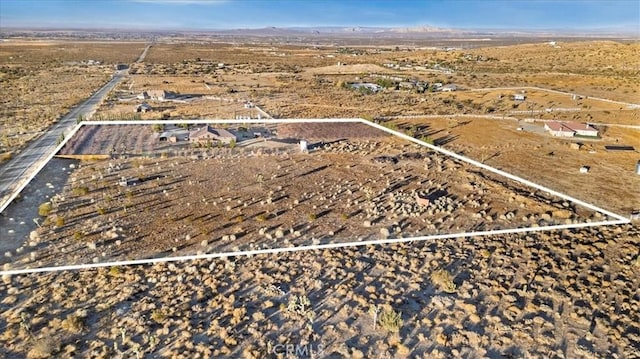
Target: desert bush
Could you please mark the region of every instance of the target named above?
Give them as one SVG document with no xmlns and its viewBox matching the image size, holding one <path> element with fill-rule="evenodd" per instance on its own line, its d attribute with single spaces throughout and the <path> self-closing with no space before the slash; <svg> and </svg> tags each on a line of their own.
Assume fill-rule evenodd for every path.
<svg viewBox="0 0 640 359">
<path fill-rule="evenodd" d="M 57 216 L 55 223 L 56 226 L 59 227 L 63 227 L 65 225 L 65 221 L 64 217 L 60 216 Z"/>
<path fill-rule="evenodd" d="M 85 328 L 85 324 L 83 318 L 75 314 L 69 314 L 62 322 L 61 327 L 62 325 L 62 328 L 72 333 L 76 334 L 81 332 Z"/>
<path fill-rule="evenodd" d="M 399 332 L 399 331 L 403 324 L 403 321 L 401 317 L 401 312 L 397 312 L 392 309 L 383 311 L 378 316 L 378 324 L 384 329 L 390 332 Z"/>
<path fill-rule="evenodd" d="M 52 209 L 52 206 L 50 202 L 44 202 L 46 203 L 42 203 L 38 208 L 38 214 L 43 217 L 47 217 L 50 213 Z"/>
<path fill-rule="evenodd" d="M 151 319 L 157 323 L 159 324 L 163 323 L 166 319 L 166 315 L 163 310 L 159 309 L 155 309 L 151 314 Z"/>
<path fill-rule="evenodd" d="M 80 187 L 77 187 L 72 190 L 72 192 L 73 194 L 78 196 L 85 195 L 89 192 L 89 188 L 84 186 Z"/>
<path fill-rule="evenodd" d="M 289 299 L 287 306 L 281 306 L 281 310 L 285 311 L 285 314 L 291 317 L 295 317 L 307 319 L 310 323 L 313 321 L 315 314 L 312 309 L 311 301 L 309 299 L 306 295 L 292 295 Z"/>
<path fill-rule="evenodd" d="M 116 266 L 111 266 L 109 270 L 109 275 L 114 276 L 118 276 L 122 273 L 120 267 Z"/>
<path fill-rule="evenodd" d="M 27 354 L 27 359 L 34 359 L 49 358 L 55 355 L 59 350 L 59 346 L 53 339 L 49 337 L 44 337 L 46 338 L 34 339 L 32 348 Z"/>
<path fill-rule="evenodd" d="M 434 142 L 433 138 L 429 137 L 431 136 L 424 136 L 421 138 L 421 142 L 422 141 L 428 144 L 433 145 L 434 145 L 435 142 Z"/>
<path fill-rule="evenodd" d="M 433 284 L 437 286 L 442 290 L 448 293 L 456 293 L 456 286 L 454 282 L 453 283 L 453 278 L 449 272 L 443 269 L 439 269 L 432 273 L 430 277 Z"/>
</svg>

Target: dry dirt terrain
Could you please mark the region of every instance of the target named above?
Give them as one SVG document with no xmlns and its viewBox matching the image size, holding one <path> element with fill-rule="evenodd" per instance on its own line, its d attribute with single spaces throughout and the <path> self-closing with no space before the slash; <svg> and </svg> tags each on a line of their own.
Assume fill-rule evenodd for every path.
<svg viewBox="0 0 640 359">
<path fill-rule="evenodd" d="M 417 135 L 428 135 L 434 138 L 456 138 L 444 146 L 456 152 L 570 195 L 618 213 L 627 215 L 640 207 L 640 176 L 635 174 L 635 166 L 640 157 L 640 130 L 621 128 L 609 128 L 598 141 L 581 138 L 562 139 L 553 137 L 543 131 L 541 124 L 533 125 L 517 121 L 474 118 L 437 118 L 425 119 L 395 120 L 394 124 L 403 131 L 420 128 Z M 607 151 L 604 145 L 634 145 L 635 151 Z M 539 127 L 534 131 L 517 131 L 523 126 Z M 589 174 L 580 174 L 579 168 L 587 165 L 590 169 Z"/>
<path fill-rule="evenodd" d="M 4 276 L 0 288 L 0 356 L 8 358 L 88 357 L 155 358 L 310 358 L 640 358 L 640 228 L 637 221 L 626 225 L 462 238 L 156 264 Z M 146 57 L 98 110 L 99 119 L 257 118 L 258 109 L 244 107 L 249 100 L 276 118 L 364 117 L 623 215 L 640 208 L 640 176 L 633 174 L 640 150 L 640 130 L 618 126 L 640 124 L 640 44 L 609 41 L 559 41 L 467 49 L 366 46 L 296 46 L 273 44 L 154 43 Z M 113 133 L 88 131 L 72 141 L 67 151 L 103 152 L 124 142 L 131 153 L 108 160 L 83 161 L 43 212 L 47 217 L 19 249 L 2 254 L 3 269 L 250 249 L 257 249 L 476 230 L 599 221 L 606 217 L 497 177 L 428 150 L 361 129 L 313 126 L 277 126 L 278 141 L 259 141 L 234 148 L 188 148 L 168 154 L 153 140 L 151 125 L 137 131 L 128 126 Z M 597 123 L 600 139 L 558 139 L 543 132 L 541 121 L 553 119 Z M 11 88 L 34 88 L 35 75 L 11 75 L 13 66 L 8 57 L 2 59 L 2 81 L 11 81 Z M 103 66 L 60 65 L 38 73 L 44 77 L 67 69 L 76 79 Z M 172 90 L 178 98 L 163 100 L 137 100 L 136 95 L 149 90 Z M 105 63 L 139 55 L 144 45 L 140 42 L 104 58 Z M 41 46 L 1 44 L 2 56 L 12 56 L 28 48 L 46 58 Z M 21 105 L 15 101 L 1 109 L 34 127 L 33 118 L 11 110 Z M 377 92 L 352 89 L 351 83 L 375 82 L 384 88 Z M 433 83 L 457 84 L 457 91 L 446 93 L 433 90 Z M 312 151 L 301 154 L 295 138 L 310 139 Z M 605 151 L 604 145 L 634 146 L 629 152 Z M 140 179 L 136 186 L 119 186 L 121 177 Z M 153 107 L 150 113 L 133 112 L 143 101 Z M 0 86 L 5 98 L 17 98 L 8 87 Z M 515 93 L 527 94 L 526 101 L 513 101 Z M 41 86 L 49 94 L 64 89 Z M 34 100 L 32 108 L 52 108 Z M 589 166 L 589 173 L 579 173 L 580 166 Z"/>
<path fill-rule="evenodd" d="M 112 43 L 43 41 L 5 40 L 0 45 L 0 111 L 0 157 L 4 153 L 6 159 L 10 152 L 17 151 L 27 142 L 36 137 L 57 119 L 68 112 L 70 108 L 90 96 L 91 93 L 108 81 L 113 74 L 115 64 L 133 62 L 142 51 L 145 43 Z"/>
<path fill-rule="evenodd" d="M 45 267 L 202 253 L 217 253 L 359 241 L 381 238 L 397 238 L 585 222 L 603 220 L 603 215 L 535 190 L 420 146 L 390 136 L 382 131 L 363 124 L 283 124 L 278 131 L 280 137 L 248 147 L 204 149 L 187 157 L 151 159 L 140 158 L 107 160 L 85 165 L 74 173 L 64 190 L 49 202 L 45 221 L 26 245 L 7 258 L 13 268 Z M 309 153 L 301 153 L 292 139 L 317 139 Z M 118 183 L 121 178 L 135 178 L 137 183 L 127 187 Z M 134 124 L 125 128 L 135 133 Z"/>
<path fill-rule="evenodd" d="M 154 357 L 199 358 L 214 357 L 259 358 L 285 357 L 285 345 L 293 345 L 287 357 L 311 357 L 295 353 L 312 353 L 319 358 L 444 358 L 461 357 L 636 358 L 640 349 L 640 287 L 638 247 L 639 227 L 628 226 L 481 238 L 471 238 L 233 258 L 14 276 L 0 284 L 0 321 L 2 328 L 0 352 L 7 358 L 76 357 L 108 358 L 117 357 Z"/>
</svg>

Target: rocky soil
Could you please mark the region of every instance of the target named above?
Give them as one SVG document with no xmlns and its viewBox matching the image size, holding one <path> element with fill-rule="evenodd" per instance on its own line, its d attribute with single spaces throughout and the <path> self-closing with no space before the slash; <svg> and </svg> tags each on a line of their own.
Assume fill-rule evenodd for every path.
<svg viewBox="0 0 640 359">
<path fill-rule="evenodd" d="M 603 215 L 478 169 L 420 146 L 394 140 L 361 140 L 329 143 L 308 153 L 300 153 L 293 144 L 272 148 L 218 148 L 206 150 L 197 156 L 150 159 L 138 158 L 87 163 L 74 172 L 64 190 L 50 200 L 50 210 L 42 226 L 18 250 L 6 252 L 0 262 L 11 268 L 29 268 L 208 253 L 218 253 L 351 242 L 385 238 L 399 238 L 578 223 L 603 220 Z M 135 178 L 138 184 L 126 187 L 119 184 L 120 178 Z"/>
<path fill-rule="evenodd" d="M 109 268 L 6 277 L 0 285 L 0 355 L 7 358 L 83 357 L 100 358 L 125 358 L 148 357 L 200 358 L 213 357 L 254 358 L 287 357 L 285 344 L 325 358 L 449 358 L 458 357 L 635 358 L 640 351 L 640 261 L 639 257 L 640 227 L 625 226 L 479 238 L 467 238 L 283 254 Z"/>
</svg>

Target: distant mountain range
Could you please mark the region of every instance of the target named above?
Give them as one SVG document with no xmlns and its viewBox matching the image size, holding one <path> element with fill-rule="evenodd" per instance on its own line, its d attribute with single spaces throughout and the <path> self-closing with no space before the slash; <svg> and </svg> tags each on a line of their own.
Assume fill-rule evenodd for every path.
<svg viewBox="0 0 640 359">
<path fill-rule="evenodd" d="M 192 36 L 205 37 L 217 37 L 239 39 L 244 37 L 257 39 L 262 38 L 275 40 L 282 38 L 288 41 L 318 41 L 325 40 L 336 41 L 342 39 L 346 41 L 358 39 L 381 40 L 388 42 L 392 40 L 408 41 L 459 40 L 479 40 L 521 38 L 589 38 L 620 39 L 636 41 L 640 38 L 640 29 L 619 28 L 569 29 L 466 29 L 446 28 L 431 26 L 397 27 L 322 26 L 324 27 L 276 27 L 233 29 L 171 29 L 163 30 L 141 29 L 89 29 L 23 28 L 0 28 L 0 38 L 28 36 L 43 37 L 126 38 L 188 37 Z"/>
</svg>

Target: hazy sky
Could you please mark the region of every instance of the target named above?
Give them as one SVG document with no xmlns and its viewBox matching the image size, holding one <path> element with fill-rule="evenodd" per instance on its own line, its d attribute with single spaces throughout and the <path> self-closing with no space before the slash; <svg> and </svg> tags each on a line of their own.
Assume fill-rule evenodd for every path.
<svg viewBox="0 0 640 359">
<path fill-rule="evenodd" d="M 640 33 L 640 0 L 566 1 L 540 0 L 521 1 L 517 0 L 368 0 L 129 0 L 0 0 L 0 27 L 50 27 L 73 28 L 81 27 L 127 29 L 206 29 L 308 26 L 392 26 L 409 27 L 425 25 L 460 28 L 559 29 L 591 29 L 614 28 Z"/>
</svg>

